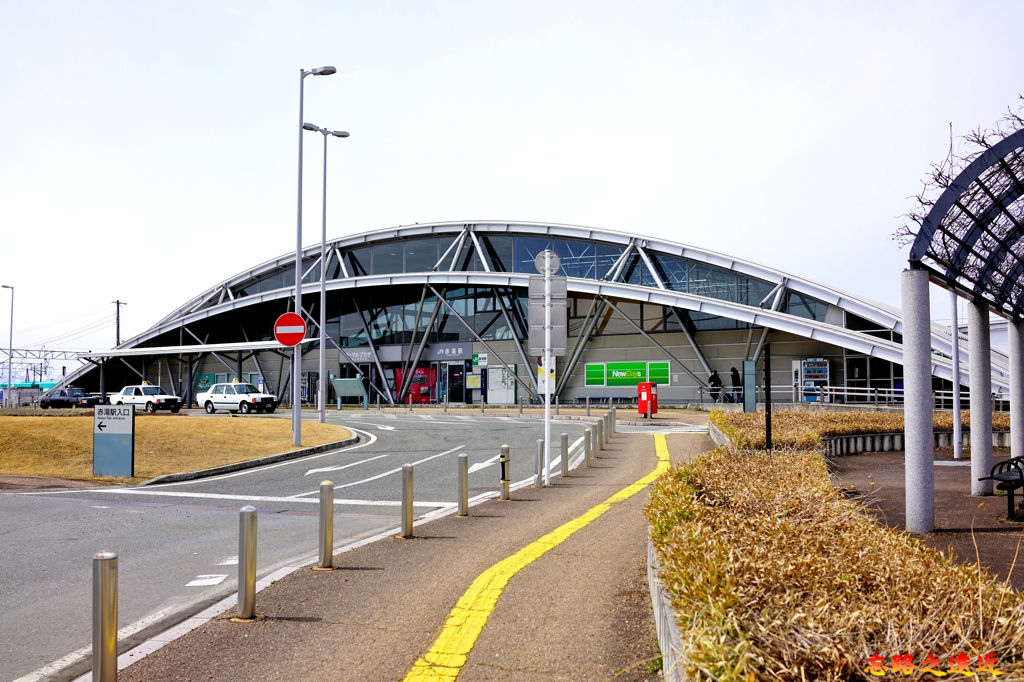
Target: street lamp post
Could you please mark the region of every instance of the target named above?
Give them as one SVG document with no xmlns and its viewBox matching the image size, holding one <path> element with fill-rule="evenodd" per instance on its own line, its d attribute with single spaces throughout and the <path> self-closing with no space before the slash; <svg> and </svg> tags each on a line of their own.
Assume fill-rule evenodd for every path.
<svg viewBox="0 0 1024 682">
<path fill-rule="evenodd" d="M 303 110 L 304 78 L 309 75 L 333 75 L 337 69 L 333 66 L 324 66 L 310 70 L 300 69 L 299 126 L 298 162 L 297 241 L 295 264 L 295 313 L 301 315 L 302 241 L 302 189 L 303 167 L 303 132 L 304 114 Z M 293 444 L 301 447 L 301 393 L 300 388 L 301 366 L 301 343 L 295 346 L 293 350 L 292 389 L 292 418 Z"/>
<path fill-rule="evenodd" d="M 10 289 L 11 293 L 10 313 L 9 334 L 8 372 L 5 396 L 7 405 L 12 408 L 14 407 L 14 401 L 12 387 L 13 346 L 13 315 L 14 293 L 14 286 L 5 284 L 0 287 Z"/>
<path fill-rule="evenodd" d="M 327 180 L 327 137 L 331 135 L 341 138 L 349 137 L 349 133 L 345 131 L 332 131 L 322 128 L 310 123 L 304 123 L 302 129 L 319 132 L 323 135 L 324 142 L 323 149 L 323 176 L 322 235 L 320 255 L 320 312 L 319 325 L 320 331 L 319 354 L 319 370 L 318 393 L 319 420 L 323 424 L 326 420 L 326 329 L 326 202 Z"/>
</svg>

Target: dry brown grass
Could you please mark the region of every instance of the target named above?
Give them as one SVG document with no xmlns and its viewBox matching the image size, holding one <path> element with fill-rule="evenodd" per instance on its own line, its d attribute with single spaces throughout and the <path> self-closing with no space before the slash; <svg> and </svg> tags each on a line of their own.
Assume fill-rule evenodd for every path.
<svg viewBox="0 0 1024 682">
<path fill-rule="evenodd" d="M 904 429 L 903 414 L 890 412 L 867 412 L 784 410 L 772 413 L 772 440 L 775 447 L 815 448 L 820 446 L 821 439 L 838 435 L 884 433 L 902 433 Z M 710 421 L 729 437 L 735 448 L 763 448 L 765 444 L 765 412 L 746 413 L 728 412 L 715 409 L 710 414 Z M 933 416 L 934 430 L 939 431 L 953 431 L 952 412 L 936 412 Z M 1009 429 L 1009 415 L 1005 413 L 994 413 L 992 419 L 991 429 L 1004 432 Z M 970 429 L 970 411 L 963 411 L 961 415 L 962 427 Z"/>
<path fill-rule="evenodd" d="M 292 445 L 291 423 L 289 419 L 251 416 L 215 418 L 181 415 L 138 415 L 135 424 L 135 478 L 130 480 L 138 482 L 161 475 L 202 469 L 299 449 Z M 32 416 L 22 417 L 0 416 L 0 474 L 43 476 L 87 481 L 108 482 L 114 479 L 92 477 L 93 416 Z M 305 420 L 302 425 L 303 448 L 344 440 L 353 436 L 347 428 Z M 127 479 L 115 479 L 122 483 Z"/>
<path fill-rule="evenodd" d="M 921 544 L 906 533 L 880 527 L 873 518 L 833 489 L 820 452 L 789 448 L 770 452 L 721 448 L 661 477 L 653 487 L 646 513 L 662 565 L 662 577 L 671 594 L 689 654 L 690 674 L 721 680 L 831 680 L 876 679 L 867 670 L 869 656 L 912 653 L 918 661 L 928 652 L 940 658 L 962 652 L 973 658 L 994 652 L 1004 679 L 1023 679 L 1024 597 L 978 568 L 966 567 Z M 818 423 L 815 413 L 801 412 L 804 431 L 822 433 L 831 429 L 827 415 Z M 789 423 L 795 441 L 812 439 Z"/>
</svg>

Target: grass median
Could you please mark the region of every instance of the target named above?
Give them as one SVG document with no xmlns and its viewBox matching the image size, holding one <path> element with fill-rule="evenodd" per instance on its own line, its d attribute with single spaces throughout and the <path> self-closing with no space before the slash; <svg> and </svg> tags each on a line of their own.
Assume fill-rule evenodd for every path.
<svg viewBox="0 0 1024 682">
<path fill-rule="evenodd" d="M 70 410 L 55 410 L 44 416 L 0 416 L 0 475 L 48 477 L 97 483 L 137 483 L 158 476 L 235 463 L 300 449 L 292 444 L 291 420 L 271 417 L 211 417 L 185 414 L 171 415 L 137 415 L 135 422 L 135 478 L 93 477 L 92 471 L 93 416 Z M 302 448 L 347 440 L 353 435 L 347 428 L 305 420 L 302 425 Z"/>
</svg>

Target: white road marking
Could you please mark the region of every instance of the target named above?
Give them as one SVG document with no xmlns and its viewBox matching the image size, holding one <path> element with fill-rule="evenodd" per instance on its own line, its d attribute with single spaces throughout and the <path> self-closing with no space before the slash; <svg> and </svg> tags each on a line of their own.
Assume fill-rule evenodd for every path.
<svg viewBox="0 0 1024 682">
<path fill-rule="evenodd" d="M 362 484 L 388 476 L 403 471 L 400 467 L 382 473 L 378 475 L 365 479 L 346 484 L 335 486 L 335 490 Z M 411 463 L 414 466 L 449 454 L 464 447 L 464 443 L 448 450 Z"/>
<path fill-rule="evenodd" d="M 228 576 L 225 574 L 210 574 L 206 575 L 200 575 L 195 579 L 186 584 L 186 587 L 197 587 L 218 585 L 224 581 Z"/>
<path fill-rule="evenodd" d="M 110 489 L 103 491 L 115 494 L 149 496 L 223 500 L 232 500 L 245 501 L 253 503 L 286 503 L 319 504 L 319 498 L 303 498 L 264 496 L 220 494 L 210 493 L 145 490 L 146 489 Z M 401 501 L 385 501 L 350 499 L 335 499 L 334 505 L 363 506 L 400 506 Z M 425 506 L 442 506 L 451 504 L 451 502 L 415 502 L 415 504 Z"/>
<path fill-rule="evenodd" d="M 236 556 L 226 558 L 215 564 L 219 566 L 236 565 L 238 564 L 238 557 Z"/>
<path fill-rule="evenodd" d="M 61 657 L 44 667 L 18 679 L 14 682 L 40 682 L 51 679 L 60 671 L 91 656 L 92 650 L 91 645 Z M 168 616 L 181 610 L 179 605 L 158 610 L 135 622 L 118 630 L 117 635 L 118 642 L 123 640 L 166 618 Z"/>
<path fill-rule="evenodd" d="M 314 473 L 340 470 L 355 466 L 388 456 L 389 455 L 383 454 L 348 464 L 330 467 L 317 468 L 308 470 L 305 475 L 308 475 Z M 303 496 L 309 493 L 302 493 Z"/>
<path fill-rule="evenodd" d="M 497 463 L 500 458 L 500 454 L 493 457 L 486 461 L 475 464 L 469 467 L 468 473 L 473 473 L 477 471 Z"/>
</svg>

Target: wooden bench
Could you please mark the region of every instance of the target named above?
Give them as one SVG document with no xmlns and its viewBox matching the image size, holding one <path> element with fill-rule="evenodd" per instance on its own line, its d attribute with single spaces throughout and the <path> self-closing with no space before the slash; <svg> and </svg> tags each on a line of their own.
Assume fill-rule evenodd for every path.
<svg viewBox="0 0 1024 682">
<path fill-rule="evenodd" d="M 1017 516 L 1014 502 L 1016 489 L 1024 486 L 1024 457 L 1014 457 L 998 463 L 993 466 L 988 476 L 979 478 L 978 480 L 992 480 L 999 481 L 995 488 L 1006 491 L 1008 503 L 1008 518 L 1014 520 L 1024 520 Z"/>
</svg>

